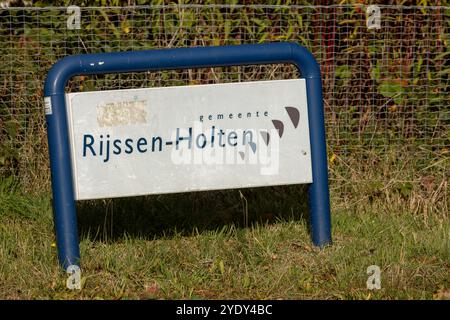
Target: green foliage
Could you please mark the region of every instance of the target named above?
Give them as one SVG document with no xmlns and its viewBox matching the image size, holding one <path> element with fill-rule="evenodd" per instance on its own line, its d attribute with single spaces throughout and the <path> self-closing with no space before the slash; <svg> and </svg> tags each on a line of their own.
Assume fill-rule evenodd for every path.
<svg viewBox="0 0 450 320">
<path fill-rule="evenodd" d="M 3 141 L 1 141 L 0 156 L 0 171 L 8 172 L 12 174 L 17 162 L 19 158 L 19 154 L 17 146 L 15 142 L 17 137 L 17 134 L 19 130 L 19 124 L 14 121 L 10 120 L 4 123 Z"/>
<path fill-rule="evenodd" d="M 28 172 L 37 159 L 46 159 L 42 87 L 48 69 L 60 58 L 73 54 L 153 49 L 171 47 L 226 45 L 280 41 L 292 41 L 308 47 L 320 62 L 323 78 L 329 143 L 335 152 L 350 154 L 349 150 L 361 147 L 378 149 L 381 153 L 389 144 L 408 145 L 417 148 L 432 146 L 433 151 L 445 151 L 449 144 L 448 88 L 450 48 L 449 44 L 450 8 L 437 9 L 423 8 L 419 10 L 397 7 L 383 9 L 383 30 L 370 32 L 365 26 L 365 6 L 356 1 L 344 1 L 342 6 L 314 7 L 312 1 L 295 2 L 298 6 L 289 6 L 290 2 L 270 1 L 260 5 L 232 6 L 213 5 L 215 1 L 115 1 L 61 1 L 35 1 L 34 6 L 41 7 L 52 6 L 44 9 L 13 9 L 0 11 L 0 40 L 7 45 L 0 47 L 0 55 L 8 57 L 0 67 L 0 155 L 1 175 L 35 176 L 34 172 Z M 245 67 L 192 70 L 188 72 L 172 71 L 132 74 L 76 77 L 69 83 L 68 90 L 78 91 L 170 85 L 196 84 L 267 79 L 285 79 L 299 76 L 293 67 Z M 70 4 L 80 5 L 82 16 L 81 30 L 69 30 L 66 26 L 67 13 L 65 7 Z M 47 162 L 40 160 L 40 172 L 47 170 Z M 23 156 L 25 151 L 37 158 Z"/>
<path fill-rule="evenodd" d="M 41 212 L 49 209 L 49 202 L 45 195 L 36 195 L 32 196 L 22 193 L 20 186 L 12 175 L 8 177 L 0 180 L 0 227 L 3 223 L 4 219 L 9 218 L 26 218 L 32 220 L 43 216 Z M 50 221 L 48 216 L 46 220 L 48 222 Z"/>
<path fill-rule="evenodd" d="M 403 88 L 402 84 L 397 81 L 396 81 L 389 80 L 381 82 L 381 83 L 379 87 L 379 93 L 386 97 L 391 98 L 398 104 L 401 104 L 403 96 L 404 90 L 404 86 Z"/>
</svg>

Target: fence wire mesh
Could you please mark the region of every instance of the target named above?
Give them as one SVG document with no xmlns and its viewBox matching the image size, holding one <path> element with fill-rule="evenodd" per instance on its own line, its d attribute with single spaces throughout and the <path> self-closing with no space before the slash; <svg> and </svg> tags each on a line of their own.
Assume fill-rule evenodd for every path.
<svg viewBox="0 0 450 320">
<path fill-rule="evenodd" d="M 47 73 L 52 64 L 62 57 L 74 54 L 156 49 L 160 48 L 223 45 L 285 41 L 293 41 L 309 48 L 318 60 L 322 70 L 329 154 L 344 157 L 361 157 L 361 161 L 370 160 L 367 151 L 382 154 L 393 148 L 406 148 L 426 165 L 430 157 L 448 157 L 450 120 L 449 95 L 450 52 L 449 45 L 450 7 L 337 5 L 326 6 L 218 5 L 160 5 L 162 6 L 8 8 L 0 10 L 0 52 L 2 59 L 0 68 L 0 171 L 2 175 L 19 175 L 25 170 L 32 172 L 39 171 L 42 163 L 47 163 L 47 153 L 43 99 L 43 84 Z M 76 77 L 68 84 L 68 91 L 83 91 L 278 79 L 299 77 L 298 71 L 290 65 L 271 65 L 200 69 Z"/>
</svg>

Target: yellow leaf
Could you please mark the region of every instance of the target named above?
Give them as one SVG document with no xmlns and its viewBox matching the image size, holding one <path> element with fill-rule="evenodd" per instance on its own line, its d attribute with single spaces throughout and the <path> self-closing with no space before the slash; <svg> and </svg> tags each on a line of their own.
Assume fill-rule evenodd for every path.
<svg viewBox="0 0 450 320">
<path fill-rule="evenodd" d="M 122 29 L 123 32 L 127 34 L 130 32 L 130 27 L 127 21 L 125 21 L 127 20 L 123 21 L 121 25 Z"/>
<path fill-rule="evenodd" d="M 219 269 L 222 275 L 225 273 L 224 264 L 222 260 L 220 260 L 219 263 Z"/>
<path fill-rule="evenodd" d="M 332 163 L 333 165 L 334 160 L 335 162 L 336 157 L 337 156 L 333 153 L 330 158 L 329 161 L 330 166 Z"/>
<path fill-rule="evenodd" d="M 389 105 L 388 110 L 391 112 L 395 112 L 397 109 L 397 105 L 394 104 L 390 106 Z"/>
</svg>

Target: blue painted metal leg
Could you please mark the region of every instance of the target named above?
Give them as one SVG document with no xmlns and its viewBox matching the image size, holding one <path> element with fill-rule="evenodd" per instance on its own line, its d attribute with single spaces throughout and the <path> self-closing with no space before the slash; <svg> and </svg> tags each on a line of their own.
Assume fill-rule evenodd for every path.
<svg viewBox="0 0 450 320">
<path fill-rule="evenodd" d="M 322 247 L 331 244 L 331 230 L 328 176 L 327 157 L 325 135 L 324 116 L 322 92 L 321 78 L 311 78 L 306 81 L 307 90 L 308 112 L 310 136 L 313 182 L 309 187 L 309 202 L 311 225 L 312 240 L 315 245 Z"/>
<path fill-rule="evenodd" d="M 71 265 L 79 265 L 80 255 L 79 250 L 77 220 L 72 178 L 69 142 L 67 124 L 65 102 L 64 94 L 56 94 L 51 96 L 52 113 L 46 115 L 50 156 L 50 161 L 52 176 L 53 206 L 55 227 L 59 261 L 65 271 Z"/>
<path fill-rule="evenodd" d="M 291 44 L 292 62 L 297 66 L 301 73 L 302 78 L 306 79 L 306 85 L 308 108 L 308 117 L 310 134 L 311 154 L 313 182 L 309 187 L 309 202 L 312 238 L 314 245 L 322 247 L 331 244 L 331 233 L 330 210 L 328 182 L 328 173 L 325 132 L 324 117 L 323 99 L 320 67 L 312 54 L 307 49 L 296 44 Z"/>
</svg>

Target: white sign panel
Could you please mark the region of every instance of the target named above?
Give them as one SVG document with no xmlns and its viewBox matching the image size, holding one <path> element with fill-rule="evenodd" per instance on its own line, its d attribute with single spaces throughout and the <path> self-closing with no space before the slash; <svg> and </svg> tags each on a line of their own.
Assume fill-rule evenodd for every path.
<svg viewBox="0 0 450 320">
<path fill-rule="evenodd" d="M 286 80 L 123 90 L 71 93 L 66 95 L 68 112 L 75 194 L 76 200 L 207 190 L 307 183 L 312 182 L 309 134 L 305 79 Z"/>
</svg>

